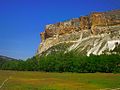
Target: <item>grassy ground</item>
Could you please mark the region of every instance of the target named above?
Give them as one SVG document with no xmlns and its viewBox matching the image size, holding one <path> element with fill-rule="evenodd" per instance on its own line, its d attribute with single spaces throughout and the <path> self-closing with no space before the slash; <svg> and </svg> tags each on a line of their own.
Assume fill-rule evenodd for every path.
<svg viewBox="0 0 120 90">
<path fill-rule="evenodd" d="M 3 86 L 0 90 L 104 90 L 106 88 L 112 88 L 106 90 L 111 90 L 113 88 L 120 88 L 120 74 L 104 73 L 54 73 L 36 72 L 25 72 L 7 71 L 0 71 L 0 84 L 1 86 L 2 82 L 10 76 L 11 76 L 10 78 Z"/>
</svg>

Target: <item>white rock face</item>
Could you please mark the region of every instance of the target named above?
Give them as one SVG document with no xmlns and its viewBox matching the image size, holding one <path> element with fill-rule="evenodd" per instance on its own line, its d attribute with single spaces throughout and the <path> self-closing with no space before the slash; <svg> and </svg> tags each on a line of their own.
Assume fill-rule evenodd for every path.
<svg viewBox="0 0 120 90">
<path fill-rule="evenodd" d="M 67 34 L 59 36 L 55 36 L 47 39 L 43 42 L 40 45 L 38 50 L 37 55 L 41 55 L 44 52 L 48 53 L 46 55 L 50 54 L 52 52 L 47 49 L 54 47 L 52 46 L 54 46 L 58 45 L 62 43 L 72 43 L 71 46 L 67 47 L 65 53 L 70 51 L 73 50 L 78 53 L 86 55 L 85 54 L 88 56 L 92 55 L 90 54 L 99 55 L 105 53 L 106 49 L 108 52 L 115 49 L 116 45 L 119 45 L 120 43 L 120 28 L 119 30 L 117 25 L 116 28 L 117 26 L 117 31 L 115 27 L 115 26 L 113 27 L 112 25 L 113 30 L 111 32 L 107 33 L 103 33 L 99 35 L 100 34 L 94 35 L 92 34 L 90 35 L 90 32 L 86 32 L 89 34 L 89 36 L 85 36 L 84 33 L 86 33 L 82 31 L 80 32 L 76 32 L 69 34 Z M 57 47 L 55 50 L 59 52 L 59 50 L 57 50 Z M 115 30 L 113 29 L 115 28 Z M 77 36 L 77 40 L 76 38 Z"/>
<path fill-rule="evenodd" d="M 112 40 L 107 42 L 109 51 L 111 50 L 115 50 L 114 49 L 116 46 L 116 44 L 120 44 L 120 40 Z"/>
<path fill-rule="evenodd" d="M 105 50 L 109 50 L 110 51 L 115 49 L 117 43 L 118 46 L 120 43 L 119 37 L 118 39 L 117 37 L 114 39 L 112 39 L 109 34 L 103 34 L 105 35 L 100 35 L 92 36 L 79 40 L 81 41 L 78 40 L 76 44 L 74 44 L 68 49 L 69 51 L 73 50 L 77 50 L 77 51 L 81 52 L 85 50 L 88 50 L 86 52 L 87 56 L 90 56 L 90 54 L 98 55 L 103 54 Z M 90 46 L 90 48 L 86 48 L 89 47 Z M 79 48 L 80 47 L 82 48 Z"/>
</svg>

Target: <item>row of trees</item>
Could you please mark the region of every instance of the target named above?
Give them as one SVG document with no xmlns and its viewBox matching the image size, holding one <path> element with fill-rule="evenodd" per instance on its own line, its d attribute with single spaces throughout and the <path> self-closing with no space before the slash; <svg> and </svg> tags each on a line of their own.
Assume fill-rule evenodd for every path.
<svg viewBox="0 0 120 90">
<path fill-rule="evenodd" d="M 80 55 L 73 52 L 66 53 L 60 52 L 61 53 L 52 54 L 47 56 L 43 56 L 39 57 L 40 56 L 35 56 L 26 60 L 27 61 L 18 60 L 20 61 L 8 61 L 2 64 L 0 64 L 0 69 L 7 70 L 12 70 L 29 71 L 37 71 L 54 72 L 71 72 L 86 73 L 91 72 L 89 73 L 98 72 L 108 72 L 106 73 L 113 72 L 120 72 L 120 55 L 116 54 L 108 55 L 99 55 L 101 56 L 92 55 L 89 57 Z"/>
</svg>

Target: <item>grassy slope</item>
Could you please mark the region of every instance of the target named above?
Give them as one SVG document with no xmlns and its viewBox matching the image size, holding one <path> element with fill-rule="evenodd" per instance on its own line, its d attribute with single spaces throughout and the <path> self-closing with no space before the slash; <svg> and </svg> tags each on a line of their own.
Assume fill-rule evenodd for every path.
<svg viewBox="0 0 120 90">
<path fill-rule="evenodd" d="M 102 73 L 54 73 L 36 72 L 24 72 L 6 71 L 0 71 L 0 84 L 7 78 L 10 76 L 12 76 L 11 77 L 5 84 L 2 89 L 3 90 L 97 90 L 105 88 L 120 88 L 120 74 Z"/>
</svg>

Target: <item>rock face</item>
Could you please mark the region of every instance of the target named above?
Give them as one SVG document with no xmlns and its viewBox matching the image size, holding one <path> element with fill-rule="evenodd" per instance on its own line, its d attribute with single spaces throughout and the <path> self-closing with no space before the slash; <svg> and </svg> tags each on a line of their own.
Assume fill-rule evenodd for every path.
<svg viewBox="0 0 120 90">
<path fill-rule="evenodd" d="M 98 39 L 97 38 L 98 42 L 100 38 L 107 38 L 105 37 L 108 36 L 107 39 L 104 40 L 104 39 L 102 41 L 107 43 L 108 40 L 119 40 L 120 28 L 120 10 L 113 10 L 115 11 L 103 12 L 94 12 L 87 16 L 82 16 L 79 18 L 74 18 L 70 20 L 53 24 L 46 25 L 45 30 L 45 32 L 43 32 L 40 34 L 42 42 L 41 43 L 38 49 L 38 50 L 37 54 L 40 55 L 45 52 L 49 50 L 52 47 L 61 43 L 65 43 L 65 44 L 69 43 L 70 47 L 69 45 L 68 50 L 76 49 L 75 48 L 75 46 L 85 44 L 86 43 L 83 43 L 81 44 L 82 40 L 87 39 L 89 37 L 89 39 L 95 39 L 95 35 Z M 88 51 L 90 50 L 87 48 L 86 48 L 89 53 L 91 54 L 92 51 Z M 115 33 L 117 33 L 117 38 L 114 37 Z M 90 47 L 89 46 L 92 44 L 90 43 L 89 43 L 90 45 L 86 46 L 87 47 L 92 48 Z M 104 45 L 102 43 L 98 46 Z M 102 53 L 104 50 L 99 53 L 102 54 Z M 90 38 L 91 37 L 93 37 L 94 35 L 94 38 Z M 90 40 L 86 41 L 87 42 Z M 93 43 L 95 43 L 94 41 Z M 93 46 L 95 46 L 94 44 Z M 73 45 L 74 47 L 72 47 Z M 107 46 L 106 48 L 108 48 Z M 71 43 L 73 44 L 70 44 Z M 77 45 L 76 44 L 77 42 Z"/>
<path fill-rule="evenodd" d="M 80 17 L 80 29 L 83 30 L 90 29 L 91 25 L 90 20 L 91 19 L 87 16 L 82 17 L 84 16 Z"/>
<path fill-rule="evenodd" d="M 45 32 L 41 32 L 40 34 L 42 42 L 45 40 Z"/>
</svg>

